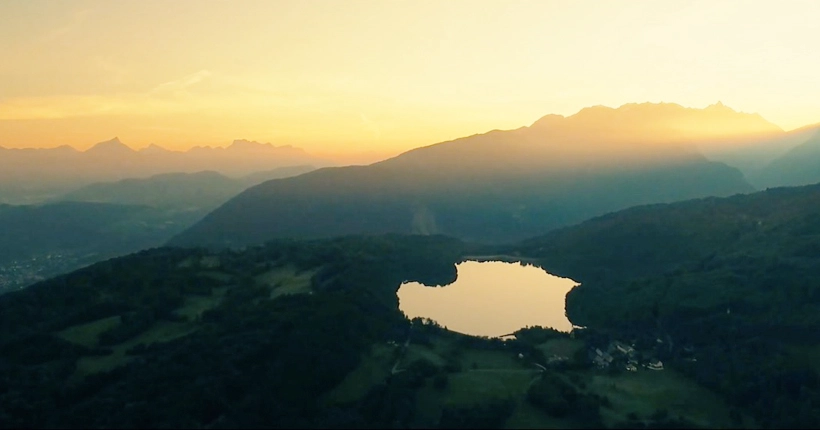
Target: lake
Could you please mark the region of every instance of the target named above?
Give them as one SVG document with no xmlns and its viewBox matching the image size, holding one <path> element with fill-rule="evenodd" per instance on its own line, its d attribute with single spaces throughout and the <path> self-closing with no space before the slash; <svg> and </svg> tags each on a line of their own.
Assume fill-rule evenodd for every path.
<svg viewBox="0 0 820 430">
<path fill-rule="evenodd" d="M 579 283 L 570 279 L 554 276 L 533 265 L 495 261 L 465 261 L 457 264 L 457 281 L 445 286 L 428 286 L 415 282 L 408 282 L 401 285 L 398 291 L 400 309 L 410 318 L 420 317 L 429 318 L 453 331 L 471 335 L 495 337 L 511 333 L 526 326 L 543 326 L 566 332 L 571 331 L 573 326 L 566 316 L 565 307 L 565 295 Z"/>
</svg>

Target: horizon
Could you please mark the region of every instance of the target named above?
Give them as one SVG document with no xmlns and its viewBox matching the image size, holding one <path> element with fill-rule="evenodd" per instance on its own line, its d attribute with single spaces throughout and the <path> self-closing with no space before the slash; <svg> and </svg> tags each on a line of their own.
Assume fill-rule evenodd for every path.
<svg viewBox="0 0 820 430">
<path fill-rule="evenodd" d="M 478 131 L 451 139 L 432 142 L 427 142 L 394 151 L 387 151 L 379 153 L 375 151 L 329 152 L 307 150 L 303 147 L 286 142 L 267 142 L 249 138 L 239 137 L 226 142 L 214 144 L 195 144 L 185 147 L 176 147 L 163 145 L 152 142 L 144 145 L 138 146 L 125 142 L 117 136 L 91 143 L 86 142 L 80 145 L 62 144 L 35 146 L 28 146 L 0 145 L 0 149 L 53 149 L 67 147 L 79 152 L 86 152 L 99 145 L 115 141 L 133 151 L 138 152 L 154 147 L 167 151 L 183 153 L 196 149 L 228 149 L 237 142 L 246 142 L 274 148 L 291 148 L 304 151 L 308 154 L 336 162 L 369 163 L 381 161 L 415 149 L 446 142 L 456 139 L 488 133 L 499 129 Z M 764 121 L 777 127 L 786 133 L 814 126 L 820 123 L 810 123 L 791 129 L 786 129 L 763 117 L 758 112 L 744 112 L 736 110 L 719 100 L 701 108 L 682 105 L 678 103 L 661 101 L 629 102 L 616 107 L 599 104 L 584 107 L 569 115 L 554 113 L 549 113 L 540 116 L 534 122 L 502 130 L 509 131 L 524 127 L 530 127 L 543 118 L 555 116 L 565 119 L 574 117 L 582 112 L 598 108 L 603 108 L 616 111 L 633 106 L 673 106 L 688 110 L 702 111 L 715 107 L 722 107 L 740 115 L 758 116 Z"/>
<path fill-rule="evenodd" d="M 150 2 L 85 0 L 73 2 L 24 2 L 0 4 L 0 14 L 10 19 L 0 32 L 0 55 L 8 59 L 0 67 L 0 144 L 5 148 L 71 146 L 80 150 L 115 135 L 137 150 L 152 143 L 173 151 L 198 146 L 223 147 L 238 138 L 302 148 L 316 156 L 385 158 L 418 147 L 493 130 L 508 130 L 531 124 L 548 113 L 569 116 L 588 106 L 668 101 L 685 106 L 709 106 L 718 100 L 740 112 L 755 112 L 787 131 L 820 122 L 820 102 L 806 89 L 820 86 L 812 42 L 816 31 L 811 19 L 820 9 L 816 2 L 763 3 L 684 1 L 606 3 L 591 10 L 582 2 L 392 2 L 388 3 L 311 1 L 299 4 L 248 0 L 236 5 L 209 1 Z"/>
</svg>

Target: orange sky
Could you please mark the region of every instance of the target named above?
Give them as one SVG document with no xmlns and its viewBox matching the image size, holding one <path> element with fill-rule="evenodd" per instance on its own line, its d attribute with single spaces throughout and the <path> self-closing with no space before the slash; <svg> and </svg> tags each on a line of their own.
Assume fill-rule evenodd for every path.
<svg viewBox="0 0 820 430">
<path fill-rule="evenodd" d="M 619 1 L 377 1 L 178 0 L 54 1 L 10 1 L 0 3 L 0 146 L 17 147 L 71 145 L 81 149 L 115 136 L 136 149 L 153 142 L 176 150 L 196 145 L 223 146 L 238 138 L 297 145 L 317 154 L 392 153 L 496 128 L 509 129 L 527 125 L 547 113 L 572 114 L 585 106 L 664 101 L 702 108 L 719 100 L 739 111 L 757 112 L 787 130 L 820 121 L 820 56 L 816 55 L 820 1 L 673 1 L 651 0 Z"/>
</svg>

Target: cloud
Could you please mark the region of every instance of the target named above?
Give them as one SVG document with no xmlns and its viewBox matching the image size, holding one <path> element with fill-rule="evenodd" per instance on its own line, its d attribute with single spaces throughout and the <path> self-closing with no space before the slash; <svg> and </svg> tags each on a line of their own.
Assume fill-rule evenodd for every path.
<svg viewBox="0 0 820 430">
<path fill-rule="evenodd" d="M 176 79 L 163 82 L 146 91 L 138 92 L 113 92 L 105 94 L 71 95 L 59 95 L 39 97 L 18 97 L 0 98 L 0 120 L 59 119 L 78 117 L 122 115 L 164 115 L 198 113 L 225 115 L 247 114 L 253 116 L 280 115 L 291 116 L 297 111 L 318 115 L 326 114 L 331 107 L 344 102 L 338 94 L 314 88 L 310 91 L 292 88 L 280 89 L 265 81 L 251 81 L 246 78 L 226 76 L 203 69 Z M 97 57 L 94 65 L 111 72 L 112 85 L 122 80 L 126 84 L 131 75 L 126 69 L 105 57 Z M 381 126 L 360 112 L 361 125 L 378 140 L 382 135 Z"/>
<path fill-rule="evenodd" d="M 298 105 L 300 98 L 295 94 L 277 92 L 258 88 L 230 78 L 218 76 L 207 70 L 202 70 L 180 78 L 162 83 L 144 93 L 119 93 L 100 95 L 81 95 L 34 97 L 21 97 L 0 99 L 0 120 L 56 119 L 109 115 L 162 115 L 197 112 L 234 113 L 245 110 L 265 111 L 269 109 L 289 110 Z M 128 71 L 102 57 L 96 59 L 97 66 L 112 71 L 114 81 L 128 77 Z M 302 100 L 303 104 L 318 105 L 316 100 Z"/>
<path fill-rule="evenodd" d="M 40 97 L 16 98 L 8 100 L 0 104 L 0 120 L 56 119 L 87 116 L 151 113 L 166 113 L 174 110 L 171 105 L 137 95 L 121 95 L 117 96 L 62 96 Z"/>
<path fill-rule="evenodd" d="M 187 89 L 211 78 L 212 74 L 209 70 L 201 70 L 197 72 L 184 77 L 180 79 L 174 80 L 160 84 L 149 91 L 149 95 L 183 95 L 187 94 Z"/>
</svg>

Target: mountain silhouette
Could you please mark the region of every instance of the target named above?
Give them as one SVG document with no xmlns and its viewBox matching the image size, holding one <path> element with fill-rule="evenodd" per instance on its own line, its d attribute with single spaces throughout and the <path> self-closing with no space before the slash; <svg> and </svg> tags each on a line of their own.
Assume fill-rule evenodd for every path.
<svg viewBox="0 0 820 430">
<path fill-rule="evenodd" d="M 279 168 L 261 172 L 257 172 L 242 178 L 230 178 L 214 171 L 205 171 L 193 173 L 171 173 L 155 175 L 148 178 L 131 178 L 118 181 L 94 183 L 54 199 L 58 201 L 72 201 L 106 203 L 113 203 L 127 205 L 142 205 L 156 208 L 210 211 L 247 188 L 272 179 L 294 176 L 314 170 L 312 166 L 294 166 Z"/>
<path fill-rule="evenodd" d="M 88 154 L 123 154 L 135 152 L 135 151 L 120 141 L 118 137 L 114 137 L 113 139 L 106 141 L 100 142 L 96 144 L 86 151 L 84 151 Z"/>
<path fill-rule="evenodd" d="M 791 133 L 802 143 L 792 148 L 757 172 L 749 176 L 754 184 L 760 187 L 770 187 L 806 185 L 820 182 L 820 124 L 818 124 L 797 130 Z"/>
<path fill-rule="evenodd" d="M 536 121 L 532 126 L 506 131 L 498 130 L 415 149 L 393 158 L 366 166 L 321 169 L 298 177 L 271 181 L 251 188 L 232 199 L 171 241 L 171 245 L 243 245 L 280 237 L 313 238 L 351 234 L 410 233 L 439 233 L 473 241 L 502 242 L 526 238 L 603 213 L 645 203 L 666 202 L 706 196 L 723 196 L 754 191 L 737 169 L 707 159 L 696 150 L 697 139 L 718 139 L 783 132 L 755 114 L 742 114 L 721 106 L 693 110 L 672 104 L 631 104 L 615 109 L 602 106 L 587 108 L 570 117 L 550 115 Z"/>
<path fill-rule="evenodd" d="M 238 178 L 258 172 L 289 166 L 329 166 L 330 162 L 309 154 L 302 149 L 288 145 L 278 146 L 242 140 L 235 141 L 227 148 L 197 147 L 187 151 L 172 151 L 153 145 L 137 152 L 116 138 L 98 143 L 85 151 L 79 151 L 67 146 L 50 149 L 4 149 L 0 158 L 0 203 L 11 203 L 18 204 L 43 202 L 90 184 L 132 178 L 146 178 L 157 174 L 174 173 L 193 173 L 203 171 L 213 171 L 229 177 Z"/>
</svg>

